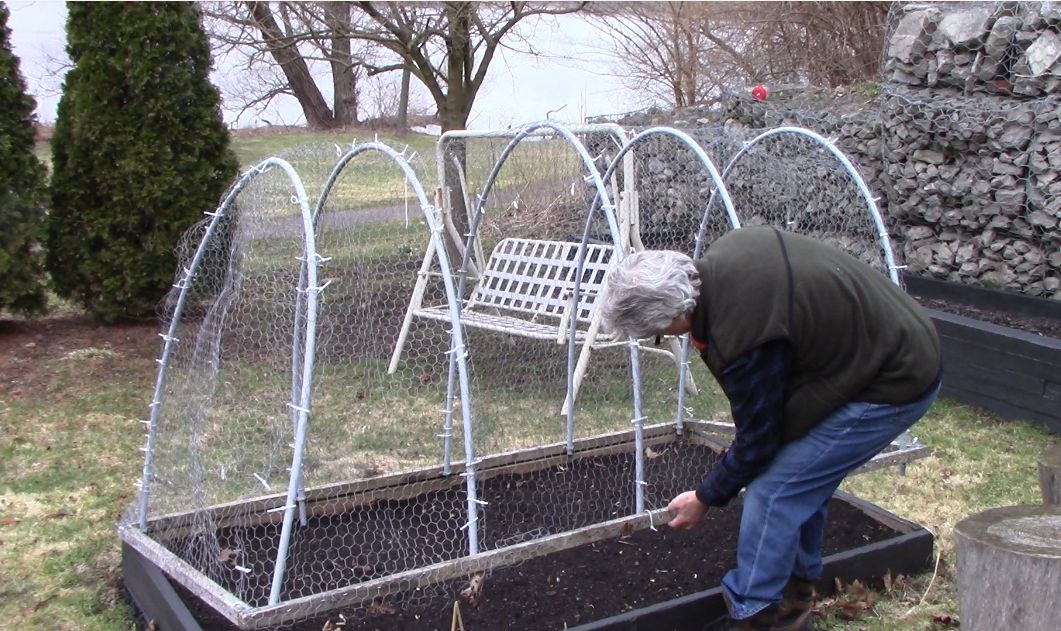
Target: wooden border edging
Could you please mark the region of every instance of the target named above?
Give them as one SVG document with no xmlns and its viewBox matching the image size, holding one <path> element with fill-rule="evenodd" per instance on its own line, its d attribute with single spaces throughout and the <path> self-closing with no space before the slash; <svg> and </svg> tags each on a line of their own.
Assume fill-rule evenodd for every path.
<svg viewBox="0 0 1061 631">
<path fill-rule="evenodd" d="M 942 346 L 944 373 L 941 396 L 986 409 L 1006 419 L 1032 421 L 1056 433 L 1061 433 L 1061 341 L 974 320 L 970 318 L 929 309 L 928 313 L 936 325 Z"/>
<path fill-rule="evenodd" d="M 123 541 L 122 548 L 122 568 L 123 582 L 133 601 L 144 617 L 148 624 L 162 630 L 203 631 L 169 581 L 159 568 L 150 562 L 133 547 Z"/>
<path fill-rule="evenodd" d="M 1031 421 L 1055 433 L 1061 433 L 1061 340 L 932 309 L 926 309 L 939 331 L 943 354 L 944 372 L 941 396 L 988 410 L 1005 419 Z M 1061 301 L 1028 296 L 1013 292 L 979 287 L 905 274 L 904 281 L 910 294 L 917 297 L 941 300 L 1019 317 L 1048 318 L 1061 319 Z"/>
</svg>

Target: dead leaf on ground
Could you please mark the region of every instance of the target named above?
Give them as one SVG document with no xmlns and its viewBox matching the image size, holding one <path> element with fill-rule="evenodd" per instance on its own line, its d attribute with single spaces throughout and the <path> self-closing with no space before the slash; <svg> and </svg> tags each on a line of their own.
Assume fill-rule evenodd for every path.
<svg viewBox="0 0 1061 631">
<path fill-rule="evenodd" d="M 56 597 L 54 595 L 37 602 L 24 609 L 22 613 L 23 617 L 29 617 L 47 605 L 51 601 Z"/>
<path fill-rule="evenodd" d="M 634 531 L 634 525 L 630 522 L 626 522 L 620 526 L 619 531 L 620 537 L 626 537 L 631 535 Z"/>
<path fill-rule="evenodd" d="M 218 554 L 218 561 L 224 564 L 235 565 L 237 557 L 240 551 L 235 549 L 225 548 Z"/>
<path fill-rule="evenodd" d="M 472 607 L 477 607 L 480 601 L 485 581 L 485 574 L 481 572 L 472 576 L 467 587 L 460 592 L 460 596 L 466 600 Z"/>
<path fill-rule="evenodd" d="M 650 459 L 655 459 L 660 457 L 666 453 L 666 451 L 661 452 L 657 452 L 650 447 L 646 447 L 645 452 L 646 457 Z"/>
<path fill-rule="evenodd" d="M 322 631 L 337 631 L 345 626 L 347 622 L 344 615 L 340 613 L 338 622 L 333 622 L 329 619 L 327 620 L 322 628 Z"/>
<path fill-rule="evenodd" d="M 22 519 L 15 517 L 4 517 L 0 519 L 0 526 L 4 526 L 13 525 L 19 523 Z"/>
<path fill-rule="evenodd" d="M 375 600 L 367 609 L 367 613 L 371 615 L 392 615 L 397 612 L 395 607 L 386 603 L 385 601 L 379 600 Z"/>
<path fill-rule="evenodd" d="M 833 599 L 822 603 L 822 609 L 835 609 L 838 616 L 846 620 L 855 620 L 859 618 L 865 613 L 872 610 L 876 603 L 876 594 L 859 581 L 857 580 L 852 582 L 846 591 L 838 590 L 837 594 Z M 838 588 L 842 585 L 838 579 L 836 583 Z"/>
<path fill-rule="evenodd" d="M 955 616 L 943 614 L 944 615 L 936 615 L 931 618 L 934 625 L 937 625 L 949 627 L 960 627 L 960 621 L 958 616 Z"/>
</svg>

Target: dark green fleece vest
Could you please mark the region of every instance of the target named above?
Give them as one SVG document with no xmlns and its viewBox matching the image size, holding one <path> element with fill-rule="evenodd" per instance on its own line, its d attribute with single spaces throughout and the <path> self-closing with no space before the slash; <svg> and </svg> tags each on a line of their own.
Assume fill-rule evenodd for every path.
<svg viewBox="0 0 1061 631">
<path fill-rule="evenodd" d="M 913 401 L 926 392 L 940 371 L 940 345 L 933 323 L 916 302 L 881 273 L 836 248 L 810 238 L 766 227 L 750 227 L 730 232 L 714 242 L 703 259 L 697 262 L 701 282 L 699 302 L 692 319 L 692 337 L 707 344 L 700 354 L 717 379 L 727 364 L 740 355 L 771 340 L 787 340 L 795 353 L 785 399 L 784 440 L 791 441 L 803 435 L 835 410 L 852 401 L 901 404 Z"/>
</svg>

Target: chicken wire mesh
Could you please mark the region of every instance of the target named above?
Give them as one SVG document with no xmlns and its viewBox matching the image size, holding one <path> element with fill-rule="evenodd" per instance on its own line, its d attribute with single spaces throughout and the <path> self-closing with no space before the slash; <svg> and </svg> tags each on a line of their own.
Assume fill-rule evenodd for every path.
<svg viewBox="0 0 1061 631">
<path fill-rule="evenodd" d="M 591 303 L 607 269 L 629 248 L 672 248 L 694 255 L 736 224 L 739 215 L 858 244 L 873 236 L 848 180 L 837 173 L 837 157 L 799 133 L 755 141 L 718 135 L 696 139 L 680 130 L 648 129 L 631 138 L 613 125 L 571 130 L 547 124 L 496 134 L 449 134 L 440 141 L 436 160 L 407 160 L 383 146 L 304 148 L 258 166 L 236 184 L 218 213 L 196 226 L 181 241 L 178 279 L 166 305 L 164 349 L 140 500 L 122 527 L 122 534 L 222 617 L 215 622 L 249 628 L 321 628 L 340 607 L 349 621 L 401 609 L 422 612 L 454 600 L 473 577 L 527 558 L 527 544 L 659 509 L 703 475 L 710 456 L 675 443 L 675 421 L 727 418 L 727 404 L 701 362 L 689 362 L 681 343 L 633 346 L 594 330 Z M 494 274 L 501 302 L 473 304 Z M 519 308 L 527 303 L 561 305 L 560 314 Z M 533 327 L 552 327 L 555 339 L 529 337 Z M 573 305 L 587 317 L 565 320 Z M 429 200 L 424 182 L 440 184 Z M 444 316 L 461 311 L 461 327 Z M 568 340 L 572 325 L 580 344 Z"/>
<path fill-rule="evenodd" d="M 1061 297 L 1061 171 L 1061 11 L 1055 3 L 1029 2 L 1025 3 L 965 3 L 897 4 L 890 17 L 890 42 L 884 57 L 885 80 L 881 106 L 885 166 L 892 214 L 907 225 L 904 251 L 912 270 L 933 277 L 990 287 L 1014 289 L 1033 296 Z"/>
</svg>

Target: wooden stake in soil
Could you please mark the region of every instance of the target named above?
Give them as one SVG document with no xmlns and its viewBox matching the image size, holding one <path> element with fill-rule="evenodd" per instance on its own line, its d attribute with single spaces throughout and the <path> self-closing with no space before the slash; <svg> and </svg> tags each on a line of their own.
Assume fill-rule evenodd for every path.
<svg viewBox="0 0 1061 631">
<path fill-rule="evenodd" d="M 1053 631 L 1057 629 L 1057 603 L 1061 603 L 1061 506 L 1038 505 L 1034 506 L 1015 506 L 991 509 L 964 519 L 955 526 L 960 616 L 963 629 L 969 631 L 995 631 L 1003 629 L 1019 629 L 1023 631 Z"/>
<path fill-rule="evenodd" d="M 1040 487 L 1044 503 L 1048 505 L 1061 505 L 1061 442 L 1047 449 L 1037 458 Z"/>
</svg>

